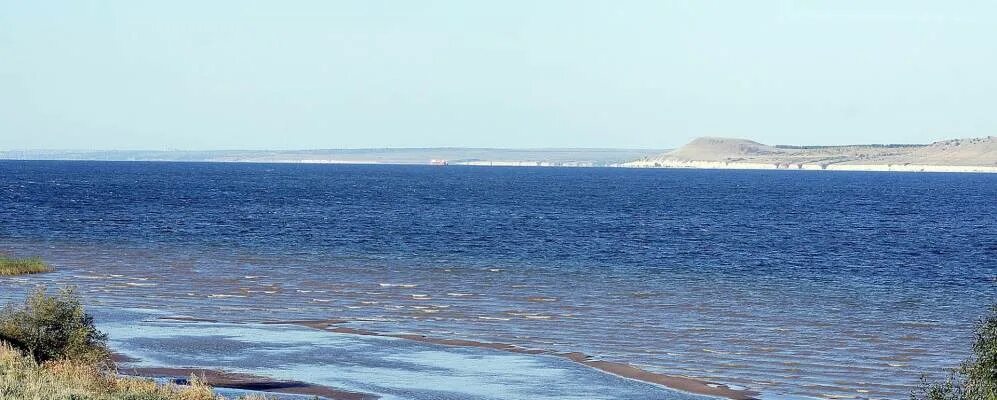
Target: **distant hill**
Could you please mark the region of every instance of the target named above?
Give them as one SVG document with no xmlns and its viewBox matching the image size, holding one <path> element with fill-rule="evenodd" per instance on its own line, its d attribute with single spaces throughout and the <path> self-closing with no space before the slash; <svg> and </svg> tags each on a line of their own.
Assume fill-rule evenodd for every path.
<svg viewBox="0 0 997 400">
<path fill-rule="evenodd" d="M 744 139 L 709 137 L 698 138 L 678 149 L 624 164 L 629 167 L 703 168 L 754 169 L 805 169 L 840 170 L 930 171 L 969 172 L 997 172 L 997 137 L 989 137 L 947 140 L 928 144 L 890 144 L 834 146 L 771 146 Z"/>
<path fill-rule="evenodd" d="M 611 166 L 660 153 L 660 150 L 604 149 L 499 149 L 477 148 L 389 148 L 385 149 L 332 149 L 275 151 L 253 150 L 197 151 L 0 151 L 0 159 L 43 160 L 141 161 L 233 162 L 303 163 L 398 164 L 433 164 L 509 166 Z"/>
<path fill-rule="evenodd" d="M 784 153 L 780 149 L 749 140 L 712 137 L 701 137 L 676 150 L 663 154 L 662 157 L 687 160 L 723 161 L 733 159 L 743 159 L 751 157 L 760 157 L 778 155 Z"/>
</svg>

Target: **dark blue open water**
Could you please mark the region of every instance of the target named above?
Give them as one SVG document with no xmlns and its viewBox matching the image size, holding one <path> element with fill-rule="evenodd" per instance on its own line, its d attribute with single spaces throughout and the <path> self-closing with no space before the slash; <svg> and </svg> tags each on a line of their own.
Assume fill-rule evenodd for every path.
<svg viewBox="0 0 997 400">
<path fill-rule="evenodd" d="M 32 279 L 79 285 L 94 306 L 144 308 L 236 322 L 283 318 L 344 318 L 355 328 L 466 338 L 554 350 L 581 351 L 657 371 L 706 378 L 756 389 L 772 395 L 868 398 L 903 398 L 921 373 L 939 374 L 966 355 L 973 323 L 997 297 L 997 175 L 974 174 L 522 168 L 244 164 L 0 161 L 0 252 L 44 256 L 59 267 L 59 272 Z M 0 294 L 22 292 L 26 281 L 0 282 Z"/>
</svg>

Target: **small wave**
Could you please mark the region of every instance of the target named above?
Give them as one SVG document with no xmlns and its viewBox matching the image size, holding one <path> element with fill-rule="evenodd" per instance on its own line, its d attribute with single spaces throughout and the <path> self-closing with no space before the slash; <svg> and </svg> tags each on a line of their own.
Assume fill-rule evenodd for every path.
<svg viewBox="0 0 997 400">
<path fill-rule="evenodd" d="M 520 317 L 527 319 L 544 320 L 553 318 L 552 316 L 548 315 L 539 314 L 531 313 L 511 312 L 507 312 L 508 316 L 509 315 Z"/>
<path fill-rule="evenodd" d="M 415 284 L 402 284 L 382 283 L 377 284 L 382 287 L 394 287 L 409 288 L 413 288 L 419 286 Z"/>
<path fill-rule="evenodd" d="M 129 282 L 125 283 L 126 286 L 141 287 L 153 287 L 158 285 L 154 283 L 142 283 Z"/>
</svg>

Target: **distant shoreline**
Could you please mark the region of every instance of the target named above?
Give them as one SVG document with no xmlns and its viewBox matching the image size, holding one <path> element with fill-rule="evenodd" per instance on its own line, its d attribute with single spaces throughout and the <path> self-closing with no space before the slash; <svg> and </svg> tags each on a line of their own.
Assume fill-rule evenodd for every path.
<svg viewBox="0 0 997 400">
<path fill-rule="evenodd" d="M 942 165 L 890 164 L 834 164 L 824 165 L 809 163 L 753 163 L 710 161 L 640 161 L 622 164 L 621 167 L 628 168 L 688 169 L 715 169 L 738 170 L 792 170 L 825 171 L 902 172 L 957 173 L 997 173 L 997 166 L 964 166 Z"/>
<path fill-rule="evenodd" d="M 506 167 L 597 167 L 774 170 L 812 170 L 890 172 L 997 173 L 997 136 L 983 137 L 945 140 L 927 144 L 874 144 L 833 146 L 767 145 L 747 139 L 716 137 L 700 137 L 677 149 L 667 150 L 612 148 L 481 148 L 459 147 L 420 148 L 313 149 L 309 150 L 221 150 L 199 151 L 175 150 L 160 151 L 134 150 L 0 150 L 0 160 L 198 162 L 297 164 L 471 166 Z"/>
<path fill-rule="evenodd" d="M 384 149 L 343 149 L 287 150 L 157 151 L 73 151 L 49 150 L 0 151 L 0 159 L 19 160 L 137 161 L 192 162 L 306 163 L 313 164 L 390 164 L 413 165 L 476 165 L 499 166 L 559 166 L 574 167 L 611 166 L 650 157 L 663 151 L 650 149 L 601 149 L 597 148 L 529 149 L 449 148 L 388 148 Z"/>
<path fill-rule="evenodd" d="M 623 163 L 623 167 L 645 168 L 749 169 L 764 170 L 817 170 L 840 171 L 905 172 L 997 173 L 997 137 L 989 136 L 976 138 L 953 139 L 920 145 L 880 144 L 837 146 L 810 146 L 768 145 L 746 139 L 718 137 L 700 137 L 675 150 L 657 155 Z"/>
<path fill-rule="evenodd" d="M 398 166 L 449 167 L 533 167 L 556 168 L 623 168 L 622 164 L 617 163 L 609 164 L 594 164 L 579 162 L 515 161 L 467 161 L 449 162 L 445 164 L 438 164 L 422 162 L 401 162 L 366 160 L 178 160 L 138 159 L 134 160 L 112 159 L 39 159 L 5 158 L 0 157 L 0 162 L 96 162 L 119 163 L 200 163 L 223 164 L 258 164 L 291 165 L 354 165 L 358 166 L 367 165 Z"/>
<path fill-rule="evenodd" d="M 80 162 L 126 162 L 250 164 L 315 165 L 359 165 L 412 166 L 441 167 L 453 166 L 462 167 L 486 167 L 563 168 L 612 168 L 635 169 L 692 169 L 715 170 L 757 170 L 857 172 L 908 172 L 947 173 L 997 173 L 997 166 L 976 166 L 893 164 L 838 164 L 822 165 L 810 163 L 756 163 L 713 161 L 640 161 L 603 165 L 585 165 L 574 163 L 559 163 L 524 161 L 493 161 L 455 162 L 444 165 L 424 163 L 351 160 L 347 161 L 339 160 L 107 160 L 85 159 L 18 159 L 0 158 L 0 162 L 7 161 L 25 161 L 36 162 L 57 161 Z"/>
</svg>

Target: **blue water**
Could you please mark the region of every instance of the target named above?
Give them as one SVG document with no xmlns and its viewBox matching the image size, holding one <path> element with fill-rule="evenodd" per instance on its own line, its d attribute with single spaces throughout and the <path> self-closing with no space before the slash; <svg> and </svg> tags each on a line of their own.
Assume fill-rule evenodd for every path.
<svg viewBox="0 0 997 400">
<path fill-rule="evenodd" d="M 358 328 L 507 343 L 550 350 L 580 351 L 656 371 L 704 378 L 784 396 L 903 398 L 921 373 L 940 374 L 966 356 L 973 323 L 997 297 L 997 175 L 978 174 L 888 173 L 805 171 L 744 171 L 169 163 L 0 161 L 0 252 L 44 256 L 59 267 L 57 273 L 0 283 L 0 291 L 15 292 L 37 281 L 78 284 L 94 306 L 154 308 L 172 313 L 239 322 L 284 318 L 343 318 Z"/>
</svg>

